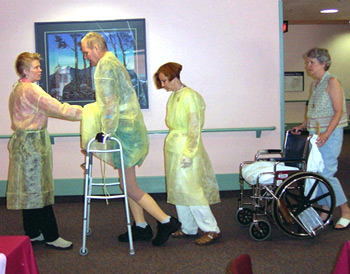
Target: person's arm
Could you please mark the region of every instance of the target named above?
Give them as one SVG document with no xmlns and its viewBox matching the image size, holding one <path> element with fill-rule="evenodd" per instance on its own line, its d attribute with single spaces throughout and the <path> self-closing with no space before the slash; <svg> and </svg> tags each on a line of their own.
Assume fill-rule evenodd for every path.
<svg viewBox="0 0 350 274">
<path fill-rule="evenodd" d="M 318 146 L 322 146 L 327 140 L 339 123 L 340 120 L 343 114 L 343 90 L 341 85 L 337 78 L 334 77 L 329 79 L 329 83 L 327 88 L 327 92 L 329 95 L 331 99 L 334 111 L 334 114 L 325 132 L 319 134 L 317 141 Z"/>
<path fill-rule="evenodd" d="M 62 119 L 76 121 L 81 120 L 83 108 L 77 105 L 71 105 L 67 103 L 62 103 L 48 94 L 40 87 L 33 84 L 30 89 L 26 92 L 27 99 L 29 99 L 37 110 L 37 111 L 42 113 L 48 116 Z"/>
<path fill-rule="evenodd" d="M 102 131 L 108 134 L 112 134 L 116 132 L 119 124 L 119 99 L 117 95 L 116 87 L 120 87 L 120 84 L 116 82 L 120 80 L 116 78 L 114 71 L 116 69 L 112 66 L 111 62 L 106 62 L 101 59 L 99 64 L 99 67 L 95 74 L 96 101 L 98 105 L 101 115 Z"/>
<path fill-rule="evenodd" d="M 188 94 L 186 100 L 187 106 L 185 110 L 188 112 L 188 121 L 187 138 L 184 151 L 183 152 L 183 157 L 182 161 L 183 163 L 183 167 L 187 167 L 192 164 L 192 160 L 194 156 L 198 150 L 200 142 L 202 126 L 203 122 L 201 116 L 201 107 L 200 102 L 198 96 L 194 93 L 190 93 L 192 94 Z"/>
</svg>

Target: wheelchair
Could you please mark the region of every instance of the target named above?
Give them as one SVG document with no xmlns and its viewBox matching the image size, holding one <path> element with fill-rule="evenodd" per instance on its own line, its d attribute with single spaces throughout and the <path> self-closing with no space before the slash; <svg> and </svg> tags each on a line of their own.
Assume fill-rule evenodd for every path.
<svg viewBox="0 0 350 274">
<path fill-rule="evenodd" d="M 308 238 L 315 237 L 317 232 L 325 228 L 330 222 L 335 206 L 335 197 L 333 189 L 328 181 L 322 176 L 314 172 L 307 170 L 307 161 L 316 138 L 315 136 L 312 143 L 308 132 L 303 132 L 298 136 L 287 130 L 284 141 L 283 150 L 273 149 L 267 149 L 259 150 L 255 155 L 255 160 L 242 162 L 240 166 L 239 182 L 240 186 L 240 193 L 238 201 L 238 209 L 236 213 L 236 220 L 243 226 L 249 226 L 249 233 L 254 240 L 262 241 L 268 238 L 271 233 L 270 221 L 275 223 L 282 232 L 289 236 L 296 238 Z"/>
</svg>

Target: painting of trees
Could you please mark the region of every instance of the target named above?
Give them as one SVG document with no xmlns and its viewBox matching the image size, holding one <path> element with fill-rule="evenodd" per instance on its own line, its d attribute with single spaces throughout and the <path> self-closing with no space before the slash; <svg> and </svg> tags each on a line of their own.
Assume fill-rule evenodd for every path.
<svg viewBox="0 0 350 274">
<path fill-rule="evenodd" d="M 144 21 L 143 19 L 129 20 L 97 21 L 98 29 L 92 27 L 96 23 L 82 22 L 40 23 L 35 23 L 36 29 L 36 35 L 41 32 L 44 37 L 44 43 L 37 39 L 38 52 L 44 57 L 44 64 L 42 64 L 44 73 L 40 84 L 47 92 L 60 101 L 83 105 L 95 101 L 95 96 L 93 79 L 94 67 L 90 67 L 89 62 L 84 59 L 81 50 L 81 40 L 84 35 L 90 31 L 95 31 L 101 33 L 105 38 L 109 51 L 113 52 L 116 56 L 126 68 L 129 73 L 132 83 L 138 96 L 141 108 L 148 108 L 147 74 L 146 69 Z M 101 29 L 101 25 L 110 26 L 120 25 L 120 27 Z M 143 37 L 138 34 L 143 32 Z M 49 31 L 44 29 L 49 27 Z M 82 30 L 86 27 L 86 31 Z"/>
</svg>

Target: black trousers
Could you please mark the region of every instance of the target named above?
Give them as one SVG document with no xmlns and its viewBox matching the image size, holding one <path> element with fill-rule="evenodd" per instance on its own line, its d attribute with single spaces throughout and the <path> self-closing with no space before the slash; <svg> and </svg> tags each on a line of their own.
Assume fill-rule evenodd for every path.
<svg viewBox="0 0 350 274">
<path fill-rule="evenodd" d="M 46 242 L 50 242 L 54 241 L 59 237 L 57 224 L 53 209 L 51 205 L 38 209 L 26 209 L 22 210 L 23 221 L 23 225 L 25 233 L 25 235 L 29 236 L 31 239 L 37 237 L 42 233 Z"/>
</svg>

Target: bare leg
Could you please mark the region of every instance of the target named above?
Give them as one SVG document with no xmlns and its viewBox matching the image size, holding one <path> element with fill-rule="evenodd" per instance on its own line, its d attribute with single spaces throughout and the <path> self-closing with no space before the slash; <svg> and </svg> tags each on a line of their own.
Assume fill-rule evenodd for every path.
<svg viewBox="0 0 350 274">
<path fill-rule="evenodd" d="M 329 214 L 325 212 L 321 212 L 320 217 L 322 221 L 325 221 L 329 215 Z M 322 207 L 324 210 L 328 210 L 329 211 L 330 209 L 328 205 L 322 205 Z"/>
<path fill-rule="evenodd" d="M 132 199 L 129 196 L 128 200 L 131 211 L 133 216 L 136 223 L 141 223 L 145 222 L 144 212 L 142 207 Z M 136 182 L 136 178 L 135 167 L 125 168 L 125 173 L 126 185 L 128 185 L 128 183 L 133 183 L 137 184 Z M 121 170 L 119 170 L 119 174 L 121 175 Z"/>
<path fill-rule="evenodd" d="M 128 199 L 130 208 L 131 209 L 134 220 L 137 223 L 142 223 L 146 222 L 145 220 L 143 208 L 140 205 L 130 198 Z"/>
<path fill-rule="evenodd" d="M 341 217 L 346 219 L 350 220 L 350 209 L 346 201 L 344 204 L 340 205 L 341 213 Z M 337 224 L 336 223 L 335 228 L 343 228 L 343 226 L 339 224 Z"/>
<path fill-rule="evenodd" d="M 135 222 L 140 223 L 145 222 L 144 211 L 145 210 L 152 216 L 159 221 L 163 221 L 169 216 L 165 214 L 158 205 L 155 201 L 149 194 L 145 193 L 137 203 L 136 201 L 129 197 L 129 203 Z M 127 186 L 130 185 L 137 185 L 135 167 L 125 168 L 125 177 Z"/>
<path fill-rule="evenodd" d="M 143 209 L 144 209 L 152 216 L 157 220 L 160 222 L 164 221 L 168 216 L 163 211 L 155 201 L 149 194 L 145 193 L 145 194 L 142 198 L 138 203 Z"/>
<path fill-rule="evenodd" d="M 125 169 L 125 176 L 126 184 L 128 192 L 128 196 L 130 203 L 130 207 L 136 223 L 140 222 L 141 223 L 145 222 L 144 213 L 144 209 L 153 217 L 159 222 L 157 227 L 157 233 L 156 237 L 152 241 L 152 243 L 155 247 L 161 245 L 169 239 L 170 235 L 176 231 L 181 228 L 181 223 L 177 219 L 167 215 L 162 210 L 151 196 L 140 189 L 137 183 L 136 178 L 135 167 L 132 167 Z M 143 228 L 136 225 L 132 227 L 133 240 L 142 240 L 146 241 L 151 239 L 153 237 L 153 233 L 149 225 Z M 129 241 L 128 232 L 127 232 L 118 236 L 118 241 L 125 242 Z"/>
<path fill-rule="evenodd" d="M 347 203 L 347 202 L 341 205 L 340 204 L 341 214 L 342 217 L 350 220 L 350 209 Z"/>
</svg>

